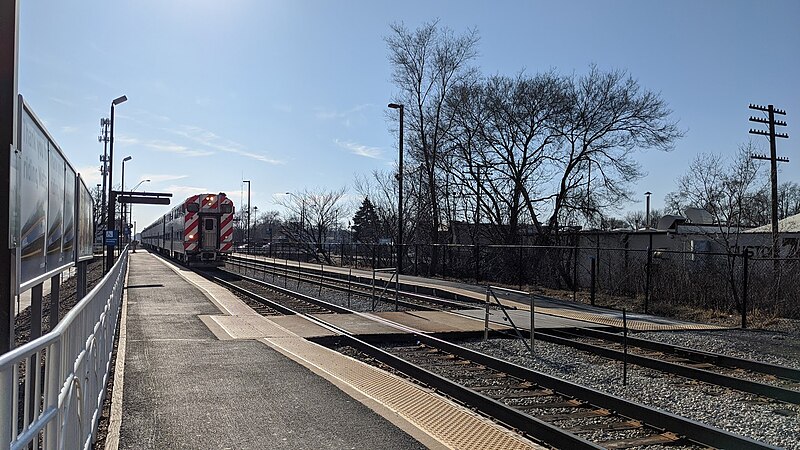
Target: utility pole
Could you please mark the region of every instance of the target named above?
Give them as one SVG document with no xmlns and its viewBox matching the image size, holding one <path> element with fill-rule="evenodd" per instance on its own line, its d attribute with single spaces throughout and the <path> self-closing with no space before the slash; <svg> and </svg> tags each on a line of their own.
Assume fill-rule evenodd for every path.
<svg viewBox="0 0 800 450">
<path fill-rule="evenodd" d="M 768 113 L 768 118 L 750 116 L 749 121 L 767 124 L 769 127 L 769 131 L 754 129 L 750 129 L 748 133 L 768 136 L 770 141 L 770 156 L 755 154 L 750 155 L 752 159 L 769 160 L 771 167 L 771 191 L 772 203 L 771 207 L 772 237 L 773 244 L 772 249 L 772 254 L 773 258 L 778 258 L 779 254 L 778 245 L 778 193 L 777 170 L 777 162 L 789 162 L 788 158 L 782 157 L 778 157 L 776 153 L 776 138 L 788 138 L 788 133 L 775 133 L 775 127 L 788 125 L 785 121 L 775 119 L 775 114 L 786 115 L 784 110 L 776 109 L 771 103 L 766 107 L 754 104 L 750 104 L 748 108 Z"/>
<path fill-rule="evenodd" d="M 108 155 L 107 150 L 109 139 L 109 134 L 110 119 L 106 118 L 100 118 L 101 131 L 101 135 L 97 137 L 99 142 L 103 142 L 104 146 L 104 151 L 99 160 L 103 163 L 100 169 L 102 176 L 102 188 L 101 211 L 102 216 L 101 219 L 101 223 L 106 222 L 105 216 L 106 196 L 106 179 L 108 172 L 107 164 L 108 162 Z"/>
</svg>

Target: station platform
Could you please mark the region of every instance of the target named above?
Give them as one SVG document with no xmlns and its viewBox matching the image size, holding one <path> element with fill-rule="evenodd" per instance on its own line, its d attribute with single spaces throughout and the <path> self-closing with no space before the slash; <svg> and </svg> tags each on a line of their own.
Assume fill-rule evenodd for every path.
<svg viewBox="0 0 800 450">
<path fill-rule="evenodd" d="M 495 297 L 506 307 L 512 308 L 507 311 L 516 325 L 521 328 L 530 329 L 531 323 L 530 314 L 532 296 L 535 315 L 534 322 L 536 328 L 587 327 L 623 327 L 623 316 L 622 311 L 603 308 L 541 295 L 530 296 L 520 293 L 497 290 L 490 301 L 495 302 Z M 476 302 L 486 302 L 487 286 L 454 281 L 421 277 L 404 274 L 400 276 L 400 284 L 404 290 L 435 295 L 444 295 L 457 300 L 466 300 Z M 390 282 L 393 274 L 361 269 L 355 269 L 272 258 L 264 256 L 238 253 L 234 256 L 268 262 L 280 266 L 288 265 L 293 268 L 300 267 L 304 273 L 317 274 L 336 274 L 340 277 L 351 277 L 365 283 L 373 277 L 381 282 Z M 684 321 L 647 314 L 627 312 L 627 329 L 634 331 L 713 330 L 725 328 L 721 326 Z M 485 312 L 480 309 L 458 311 L 462 315 L 483 320 Z M 502 312 L 492 311 L 489 319 L 498 326 L 507 323 Z"/>
<path fill-rule="evenodd" d="M 424 388 L 306 340 L 307 336 L 325 335 L 332 332 L 295 316 L 263 317 L 254 312 L 236 296 L 189 271 L 144 251 L 131 254 L 124 298 L 109 428 L 106 449 L 214 448 L 219 449 L 327 449 L 360 448 L 380 449 L 449 448 L 540 448 L 528 440 Z M 351 319 L 356 328 L 360 320 Z"/>
</svg>

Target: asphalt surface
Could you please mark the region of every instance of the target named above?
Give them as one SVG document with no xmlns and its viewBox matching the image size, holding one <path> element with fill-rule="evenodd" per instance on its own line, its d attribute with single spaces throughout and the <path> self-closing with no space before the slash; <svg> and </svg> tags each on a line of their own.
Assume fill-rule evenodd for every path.
<svg viewBox="0 0 800 450">
<path fill-rule="evenodd" d="M 317 375 L 265 345 L 251 340 L 217 340 L 197 316 L 204 314 L 219 314 L 219 310 L 195 287 L 145 253 L 132 254 L 128 284 L 127 345 L 119 449 L 405 449 L 426 448 L 421 443 Z"/>
</svg>

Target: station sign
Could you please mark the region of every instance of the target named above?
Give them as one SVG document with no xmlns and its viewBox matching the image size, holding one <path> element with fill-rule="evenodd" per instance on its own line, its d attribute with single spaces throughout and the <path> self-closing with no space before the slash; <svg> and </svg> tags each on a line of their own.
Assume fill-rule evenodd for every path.
<svg viewBox="0 0 800 450">
<path fill-rule="evenodd" d="M 105 233 L 105 245 L 110 246 L 116 246 L 118 243 L 118 230 L 106 230 Z"/>
<path fill-rule="evenodd" d="M 10 196 L 11 237 L 10 241 L 17 250 L 17 292 L 21 293 L 74 265 L 76 261 L 86 259 L 86 232 L 91 242 L 93 201 L 88 191 L 56 142 L 20 95 L 18 103 L 18 146 L 11 159 L 13 190 Z M 89 245 L 89 257 L 91 257 L 91 244 Z"/>
</svg>

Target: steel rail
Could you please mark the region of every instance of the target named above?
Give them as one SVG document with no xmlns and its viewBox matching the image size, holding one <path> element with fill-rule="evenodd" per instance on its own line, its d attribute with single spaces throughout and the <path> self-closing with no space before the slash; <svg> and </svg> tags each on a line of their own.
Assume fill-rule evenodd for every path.
<svg viewBox="0 0 800 450">
<path fill-rule="evenodd" d="M 615 360 L 622 361 L 627 357 L 627 361 L 634 364 L 704 382 L 762 396 L 789 403 L 800 404 L 800 391 L 796 391 L 753 381 L 738 378 L 706 370 L 635 354 L 628 352 L 626 357 L 624 352 L 605 347 L 577 341 L 573 338 L 565 337 L 557 331 L 535 331 L 536 339 L 567 346 Z"/>
<path fill-rule="evenodd" d="M 429 335 L 419 334 L 414 338 L 424 344 L 443 350 L 493 369 L 550 389 L 559 393 L 584 400 L 590 403 L 616 412 L 624 416 L 635 418 L 651 426 L 681 434 L 688 439 L 718 448 L 755 449 L 779 449 L 779 448 L 674 414 L 611 395 L 552 376 L 483 354 Z"/>
<path fill-rule="evenodd" d="M 655 351 L 673 354 L 701 363 L 709 363 L 729 368 L 737 368 L 774 376 L 795 381 L 800 381 L 800 369 L 766 363 L 748 359 L 734 357 L 656 341 L 632 337 L 628 334 L 627 341 L 629 345 Z M 623 336 L 610 332 L 585 328 L 575 328 L 568 331 L 588 337 L 609 340 L 619 343 L 623 343 Z"/>
<path fill-rule="evenodd" d="M 460 296 L 444 290 L 438 290 L 438 293 L 446 294 L 450 296 L 456 297 L 456 300 L 450 300 L 442 298 L 436 296 L 437 290 L 433 288 L 424 288 L 432 290 L 432 295 L 427 295 L 416 292 L 412 292 L 403 289 L 403 283 L 401 282 L 399 291 L 401 295 L 421 301 L 440 305 L 455 309 L 462 309 L 471 305 L 478 306 L 482 306 L 483 302 L 467 297 Z M 267 261 L 237 256 L 233 256 L 228 259 L 252 262 L 260 265 L 266 267 L 274 268 L 279 275 L 283 276 L 279 270 L 283 270 L 287 267 L 268 262 Z M 331 271 L 315 277 L 340 282 L 347 282 L 346 278 L 341 278 L 347 274 L 344 274 Z M 361 281 L 351 281 L 352 285 L 359 287 L 365 290 L 371 289 L 371 284 Z M 293 274 L 302 274 L 302 271 L 297 271 L 297 266 L 289 266 Z M 344 287 L 332 285 L 326 285 L 324 286 L 346 291 Z M 353 276 L 358 280 L 371 280 L 357 275 Z M 308 269 L 306 273 L 316 272 L 320 272 L 315 269 Z M 412 304 L 418 309 L 427 308 L 416 304 Z M 319 283 L 319 281 L 313 279 L 308 282 L 315 283 Z M 457 300 L 458 297 L 463 297 L 463 300 Z M 391 302 L 395 301 L 392 297 Z M 419 286 L 413 285 L 418 288 Z"/>
<path fill-rule="evenodd" d="M 263 281 L 232 272 L 226 272 L 237 276 L 244 280 L 278 292 L 278 293 L 325 308 L 337 313 L 351 313 L 352 311 L 341 306 L 331 303 L 297 292 Z M 267 298 L 222 279 L 210 273 L 201 271 L 194 271 L 204 277 L 243 294 L 251 297 L 275 309 L 284 314 L 291 315 L 302 315 L 302 314 Z"/>
<path fill-rule="evenodd" d="M 429 346 L 436 347 L 464 358 L 573 398 L 579 398 L 592 404 L 618 413 L 623 416 L 635 418 L 655 428 L 673 431 L 690 440 L 719 448 L 758 449 L 774 449 L 778 448 L 667 412 L 626 400 L 552 376 L 516 365 L 445 341 L 416 331 L 412 338 Z M 556 448 L 597 449 L 602 447 L 576 435 L 447 379 L 381 349 L 362 339 L 355 337 L 346 330 L 319 317 L 300 313 L 294 313 L 340 334 L 336 338 L 345 340 L 349 345 L 421 382 L 466 404 L 510 426 L 526 433 L 532 437 Z M 275 286 L 284 294 L 305 298 L 311 297 Z M 372 335 L 373 340 L 381 337 Z M 411 329 L 398 325 L 407 331 Z"/>
<path fill-rule="evenodd" d="M 292 269 L 291 278 L 305 282 L 320 285 L 326 288 L 345 292 L 349 291 L 347 287 L 338 285 L 337 283 L 344 283 L 347 281 L 335 276 L 321 275 L 317 275 L 302 277 L 303 273 L 296 268 L 289 266 Z M 462 309 L 468 306 L 465 304 L 401 290 L 399 295 L 414 299 L 421 302 L 431 303 L 456 309 Z M 286 276 L 281 270 L 282 266 L 272 265 L 268 262 L 236 257 L 237 261 L 245 261 L 261 265 L 265 273 L 269 273 L 273 271 L 280 276 Z M 371 294 L 367 292 L 372 288 L 371 284 L 366 284 L 359 281 L 351 282 L 351 287 L 349 290 L 355 294 L 371 298 Z M 400 300 L 398 304 L 410 309 L 433 311 L 437 309 L 416 303 L 408 302 Z M 376 295 L 384 302 L 394 303 L 394 298 L 381 295 Z M 352 287 L 360 288 L 360 290 L 352 289 Z"/>
</svg>

